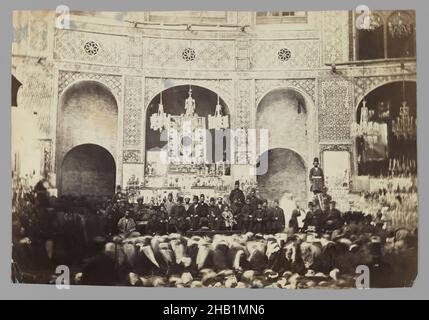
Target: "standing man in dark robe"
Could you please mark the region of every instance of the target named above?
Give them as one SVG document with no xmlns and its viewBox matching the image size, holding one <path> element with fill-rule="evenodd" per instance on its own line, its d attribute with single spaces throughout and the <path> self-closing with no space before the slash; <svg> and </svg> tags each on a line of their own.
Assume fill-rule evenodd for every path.
<svg viewBox="0 0 429 320">
<path fill-rule="evenodd" d="M 196 213 L 196 208 L 198 205 L 199 200 L 198 196 L 194 195 L 193 198 L 193 202 L 187 211 L 188 218 L 189 216 L 190 218 L 190 222 L 191 230 L 198 230 L 199 226 L 199 218 Z"/>
<path fill-rule="evenodd" d="M 313 163 L 314 167 L 310 169 L 309 178 L 311 186 L 310 189 L 319 200 L 320 203 L 319 194 L 323 192 L 324 182 L 324 175 L 323 171 L 319 166 L 319 159 L 315 156 Z M 322 205 L 321 202 L 320 205 Z"/>
<path fill-rule="evenodd" d="M 245 197 L 243 192 L 239 187 L 239 183 L 238 179 L 235 183 L 234 189 L 231 192 L 229 198 L 231 205 L 237 201 L 234 200 L 238 199 L 239 200 L 238 203 L 242 204 L 240 205 L 244 204 Z"/>
<path fill-rule="evenodd" d="M 279 207 L 279 200 L 275 198 L 274 203 L 274 207 L 270 210 L 272 210 L 273 226 L 273 233 L 278 233 L 283 231 L 285 227 L 285 217 L 283 209 Z"/>
</svg>

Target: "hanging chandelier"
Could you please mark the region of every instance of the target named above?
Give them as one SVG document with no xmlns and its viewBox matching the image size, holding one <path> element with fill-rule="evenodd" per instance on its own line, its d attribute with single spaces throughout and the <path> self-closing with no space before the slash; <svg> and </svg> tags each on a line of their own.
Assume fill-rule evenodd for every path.
<svg viewBox="0 0 429 320">
<path fill-rule="evenodd" d="M 369 14 L 364 17 L 359 25 L 359 30 L 372 31 L 373 31 L 379 28 L 383 25 L 383 22 L 380 16 L 371 12 L 369 12 Z"/>
<path fill-rule="evenodd" d="M 395 12 L 389 20 L 388 25 L 388 31 L 391 37 L 393 38 L 400 39 L 409 37 L 412 33 L 413 32 L 412 21 L 408 14 L 401 14 L 401 12 Z"/>
<path fill-rule="evenodd" d="M 224 116 L 222 113 L 222 107 L 220 103 L 219 93 L 220 87 L 220 83 L 219 85 L 220 80 L 218 78 L 217 83 L 217 103 L 215 107 L 215 112 L 213 116 L 212 115 L 208 115 L 208 125 L 209 129 L 213 129 L 217 130 L 230 128 L 229 127 L 229 119 L 227 115 Z M 219 29 L 217 32 L 217 39 L 219 42 Z"/>
<path fill-rule="evenodd" d="M 412 115 L 410 116 L 409 108 L 406 101 L 403 101 L 400 110 L 399 116 L 394 120 L 392 120 L 392 129 L 393 133 L 397 139 L 410 140 L 415 139 L 416 135 L 416 122 Z"/>
<path fill-rule="evenodd" d="M 364 98 L 362 105 L 360 115 L 360 121 L 352 123 L 351 130 L 351 134 L 353 138 L 361 137 L 378 136 L 380 133 L 380 124 L 376 122 L 370 120 L 374 114 L 374 110 L 371 110 L 366 106 L 367 102 Z"/>
<path fill-rule="evenodd" d="M 157 131 L 157 130 L 161 131 L 164 129 L 168 128 L 170 123 L 171 117 L 171 115 L 164 112 L 164 108 L 162 99 L 163 93 L 163 88 L 161 88 L 160 97 L 160 101 L 158 105 L 158 111 L 150 116 L 150 128 L 153 130 Z M 161 79 L 161 84 L 162 82 L 162 77 Z"/>
<path fill-rule="evenodd" d="M 405 98 L 405 76 L 404 74 L 405 68 L 404 64 L 401 64 L 402 71 L 403 75 L 402 86 L 402 106 L 401 104 L 399 115 L 396 119 L 392 120 L 392 131 L 396 138 L 406 140 L 412 140 L 416 138 L 416 133 L 417 129 L 416 124 L 416 120 L 410 113 L 409 107 Z"/>
<path fill-rule="evenodd" d="M 213 129 L 217 130 L 230 128 L 229 127 L 229 119 L 227 115 L 223 115 L 222 112 L 222 107 L 220 103 L 219 94 L 217 94 L 217 103 L 215 107 L 215 111 L 214 115 L 208 115 L 208 125 L 209 129 Z"/>
<path fill-rule="evenodd" d="M 162 72 L 160 80 L 160 101 L 158 105 L 158 109 L 157 112 L 152 114 L 150 118 L 150 128 L 153 130 L 158 131 L 156 130 L 163 131 L 161 130 L 166 129 L 170 126 L 171 116 L 171 115 L 164 112 L 163 97 L 164 84 L 163 79 L 164 74 Z M 161 29 L 161 41 L 163 41 L 163 33 Z"/>
</svg>

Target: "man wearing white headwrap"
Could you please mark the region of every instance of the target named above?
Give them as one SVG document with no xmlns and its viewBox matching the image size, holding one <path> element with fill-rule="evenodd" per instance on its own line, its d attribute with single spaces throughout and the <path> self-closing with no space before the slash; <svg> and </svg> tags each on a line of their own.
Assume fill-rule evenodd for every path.
<svg viewBox="0 0 429 320">
<path fill-rule="evenodd" d="M 156 240 L 149 236 L 145 236 L 142 240 L 136 243 L 136 248 L 137 252 L 136 254 L 135 271 L 140 274 L 144 273 L 148 274 L 156 272 L 159 270 L 160 266 L 155 257 L 155 253 L 151 244 L 152 240 L 155 243 L 154 247 L 158 248 L 159 243 L 155 244 Z"/>
<path fill-rule="evenodd" d="M 249 263 L 250 268 L 254 269 L 255 270 L 262 271 L 265 267 L 268 260 L 265 254 L 266 246 L 266 245 L 265 241 L 249 241 L 247 244 L 247 249 L 249 253 L 247 260 Z"/>
<path fill-rule="evenodd" d="M 228 244 L 226 240 L 222 238 L 222 240 L 215 242 L 213 242 L 213 266 L 216 271 L 222 270 L 230 267 L 228 260 Z"/>
<path fill-rule="evenodd" d="M 193 269 L 196 271 L 200 270 L 204 268 L 209 268 L 213 267 L 213 252 L 211 247 L 211 243 L 204 239 L 201 239 L 198 244 L 198 249 L 197 254 L 195 258 L 195 260 L 193 260 Z"/>
</svg>

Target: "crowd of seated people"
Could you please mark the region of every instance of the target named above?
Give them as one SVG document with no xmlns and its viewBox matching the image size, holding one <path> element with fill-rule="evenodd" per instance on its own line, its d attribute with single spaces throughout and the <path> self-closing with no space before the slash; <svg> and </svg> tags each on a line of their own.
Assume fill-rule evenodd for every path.
<svg viewBox="0 0 429 320">
<path fill-rule="evenodd" d="M 276 199 L 271 206 L 253 190 L 246 196 L 237 182 L 229 197 L 229 204 L 221 198 L 210 198 L 207 204 L 204 195 L 184 198 L 180 196 L 175 200 L 171 194 L 161 204 L 145 203 L 142 197 L 134 204 L 128 202 L 127 197 L 119 188 L 112 198 L 98 201 L 72 197 L 50 198 L 41 183 L 31 193 L 22 193 L 14 197 L 13 242 L 13 259 L 22 271 L 16 280 L 22 282 L 49 282 L 57 265 L 64 264 L 70 266 L 75 276 L 75 283 L 106 285 L 127 285 L 193 287 L 204 286 L 248 287 L 264 287 L 269 286 L 290 288 L 335 285 L 353 286 L 352 278 L 347 278 L 358 264 L 370 265 L 375 274 L 391 273 L 389 277 L 374 286 L 409 285 L 414 279 L 416 271 L 417 231 L 386 226 L 385 218 L 379 211 L 374 215 L 358 211 L 352 207 L 346 212 L 340 212 L 325 188 L 323 193 L 310 202 L 306 211 L 297 203 L 290 220 L 286 222 L 284 213 Z M 42 276 L 40 270 L 49 270 Z"/>
</svg>

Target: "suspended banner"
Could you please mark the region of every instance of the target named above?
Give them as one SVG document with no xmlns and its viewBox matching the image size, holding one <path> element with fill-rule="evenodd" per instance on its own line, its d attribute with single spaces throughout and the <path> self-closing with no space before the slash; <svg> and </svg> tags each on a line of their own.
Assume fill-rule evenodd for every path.
<svg viewBox="0 0 429 320">
<path fill-rule="evenodd" d="M 378 127 L 378 130 L 374 130 L 377 134 L 365 136 L 364 145 L 362 156 L 363 162 L 380 161 L 386 160 L 388 156 L 388 150 L 387 127 L 387 123 L 377 123 Z"/>
</svg>

